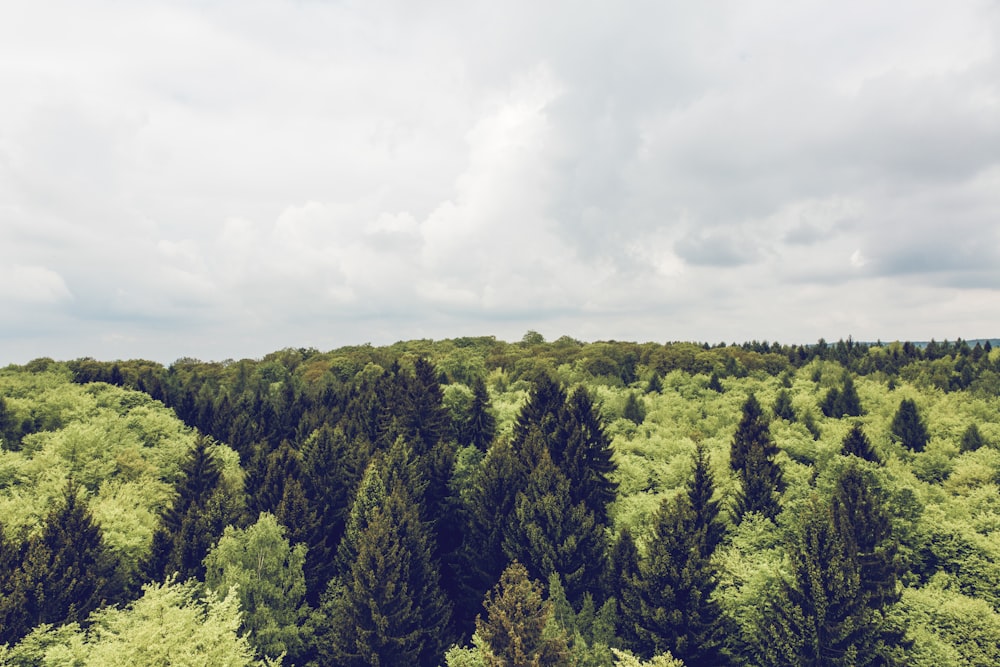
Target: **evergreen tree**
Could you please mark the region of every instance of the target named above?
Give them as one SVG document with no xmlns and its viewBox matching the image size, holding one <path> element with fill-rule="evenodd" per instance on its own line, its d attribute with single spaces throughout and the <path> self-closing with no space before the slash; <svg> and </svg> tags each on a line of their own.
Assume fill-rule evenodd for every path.
<svg viewBox="0 0 1000 667">
<path fill-rule="evenodd" d="M 324 425 L 309 437 L 303 447 L 302 469 L 305 492 L 315 516 L 314 528 L 306 541 L 309 547 L 304 567 L 307 589 L 307 599 L 315 605 L 320 595 L 336 572 L 335 561 L 337 546 L 343 537 L 354 494 L 359 484 L 371 452 L 370 444 L 363 441 L 349 443 L 342 429 Z"/>
<path fill-rule="evenodd" d="M 780 419 L 784 419 L 790 422 L 796 421 L 796 417 L 789 392 L 782 388 L 777 397 L 773 409 L 775 417 Z"/>
<path fill-rule="evenodd" d="M 535 578 L 546 578 L 554 572 L 559 574 L 565 582 L 567 594 L 571 602 L 578 605 L 586 592 L 599 592 L 600 578 L 604 571 L 606 545 L 603 527 L 582 501 L 574 504 L 571 498 L 569 481 L 552 462 L 547 451 L 543 449 L 537 464 L 529 475 L 524 491 L 517 494 L 513 516 L 505 534 L 504 551 L 509 558 L 521 561 Z"/>
<path fill-rule="evenodd" d="M 491 405 L 487 387 L 481 377 L 476 377 L 472 385 L 473 399 L 470 409 L 469 419 L 465 429 L 466 435 L 464 444 L 470 444 L 485 452 L 496 435 L 496 421 L 491 411 Z"/>
<path fill-rule="evenodd" d="M 926 427 L 921 419 L 915 402 L 911 399 L 903 399 L 889 429 L 894 437 L 906 447 L 917 452 L 923 451 L 929 439 Z"/>
<path fill-rule="evenodd" d="M 574 503 L 583 502 L 601 524 L 608 524 L 608 506 L 616 498 L 617 484 L 612 479 L 617 467 L 613 459 L 613 452 L 610 439 L 605 432 L 602 420 L 589 395 L 583 387 L 577 387 L 568 398 L 565 410 L 561 417 L 562 425 L 553 442 L 549 442 L 549 450 L 553 460 L 569 480 L 571 497 Z"/>
<path fill-rule="evenodd" d="M 630 392 L 627 397 L 623 410 L 622 417 L 632 422 L 637 425 L 641 424 L 645 418 L 645 408 L 641 401 L 634 392 Z"/>
<path fill-rule="evenodd" d="M 477 636 L 482 640 L 481 654 L 486 667 L 560 667 L 571 664 L 566 634 L 552 628 L 554 612 L 551 603 L 543 599 L 541 585 L 536 581 L 531 580 L 525 567 L 515 561 L 503 572 L 497 585 L 487 596 L 483 604 L 487 618 L 476 617 Z"/>
<path fill-rule="evenodd" d="M 67 485 L 61 502 L 46 517 L 40 533 L 28 539 L 19 565 L 9 576 L 6 587 L 9 592 L 0 599 L 0 643 L 17 641 L 33 627 L 42 623 L 58 624 L 85 620 L 91 611 L 114 599 L 120 589 L 115 575 L 116 561 L 104 543 L 101 531 L 80 496 L 81 489 L 71 481 Z"/>
<path fill-rule="evenodd" d="M 755 396 L 751 394 L 743 405 L 741 419 L 734 434 L 730 451 L 730 465 L 740 478 L 741 488 L 736 500 L 734 516 L 738 523 L 747 512 L 758 512 L 772 519 L 780 512 L 779 495 L 784 489 L 784 481 L 780 467 L 774 460 L 778 451 L 770 435 L 768 422 Z"/>
<path fill-rule="evenodd" d="M 537 430 L 547 446 L 554 438 L 562 423 L 567 395 L 560 385 L 547 374 L 541 374 L 536 380 L 525 404 L 522 408 L 514 425 L 511 444 L 515 452 L 519 453 L 531 429 Z M 552 452 L 554 461 L 562 458 L 560 453 Z"/>
<path fill-rule="evenodd" d="M 663 388 L 662 379 L 659 372 L 654 371 L 649 380 L 644 391 L 648 394 L 653 393 L 661 393 Z"/>
<path fill-rule="evenodd" d="M 431 547 L 427 528 L 420 518 L 419 507 L 400 484 L 396 484 L 380 504 L 372 506 L 375 494 L 358 495 L 361 506 L 352 509 L 352 521 L 347 532 L 358 529 L 352 550 L 354 557 L 340 585 L 331 586 L 329 648 L 329 656 L 334 664 L 349 667 L 375 665 L 417 665 L 423 667 L 435 667 L 441 663 L 450 608 L 439 587 L 438 567 L 431 557 Z"/>
<path fill-rule="evenodd" d="M 855 546 L 846 527 L 837 523 L 829 505 L 813 497 L 801 515 L 801 522 L 790 549 L 793 577 L 765 616 L 767 620 L 763 628 L 768 664 L 796 666 L 803 665 L 838 667 L 858 664 L 859 654 L 855 630 L 864 623 L 865 608 L 860 593 L 860 578 Z"/>
<path fill-rule="evenodd" d="M 721 541 L 725 530 L 719 518 L 720 509 L 719 502 L 713 499 L 715 491 L 715 485 L 706 450 L 702 443 L 698 443 L 694 455 L 694 467 L 686 492 L 692 511 L 692 522 L 689 529 L 694 535 L 698 543 L 701 556 L 706 559 L 710 558 Z"/>
<path fill-rule="evenodd" d="M 852 376 L 849 372 L 845 371 L 837 411 L 840 416 L 860 416 L 864 414 L 862 406 L 854 384 Z"/>
<path fill-rule="evenodd" d="M 414 447 L 415 453 L 419 456 L 425 454 L 441 440 L 447 432 L 448 424 L 448 413 L 443 404 L 443 393 L 438 381 L 438 375 L 433 365 L 427 359 L 420 357 L 414 363 L 414 372 L 413 379 L 404 385 L 401 409 L 398 413 L 401 419 L 402 434 Z"/>
<path fill-rule="evenodd" d="M 978 450 L 983 446 L 984 442 L 977 425 L 973 423 L 969 425 L 963 433 L 961 440 L 960 447 L 960 452 L 969 452 Z"/>
<path fill-rule="evenodd" d="M 227 524 L 233 523 L 236 518 L 232 499 L 227 497 L 220 485 L 221 474 L 219 465 L 212 454 L 212 442 L 208 437 L 198 436 L 193 449 L 181 467 L 181 474 L 175 486 L 177 494 L 173 504 L 163 515 L 161 525 L 154 533 L 151 552 L 143 567 L 147 579 L 161 581 L 166 575 L 177 573 L 180 579 L 204 577 L 203 561 L 209 549 Z"/>
<path fill-rule="evenodd" d="M 720 393 L 724 393 L 724 388 L 717 373 L 713 371 L 710 377 L 706 386 L 707 389 Z M 727 359 L 732 360 L 732 356 Z"/>
<path fill-rule="evenodd" d="M 842 443 L 842 454 L 846 456 L 853 455 L 865 460 L 877 463 L 881 462 L 870 441 L 864 432 L 860 423 L 854 423 Z"/>
<path fill-rule="evenodd" d="M 695 529 L 696 519 L 688 495 L 682 495 L 661 503 L 647 555 L 640 561 L 638 575 L 633 577 L 622 593 L 622 614 L 637 636 L 633 649 L 648 658 L 667 650 L 692 667 L 721 664 L 721 610 L 711 596 L 717 584 L 715 574 L 703 553 L 704 537 Z"/>
</svg>

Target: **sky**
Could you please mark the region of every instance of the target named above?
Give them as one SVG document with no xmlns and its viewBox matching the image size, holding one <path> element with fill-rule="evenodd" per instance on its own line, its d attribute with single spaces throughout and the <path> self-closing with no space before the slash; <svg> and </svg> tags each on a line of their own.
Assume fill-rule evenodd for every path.
<svg viewBox="0 0 1000 667">
<path fill-rule="evenodd" d="M 480 335 L 518 341 L 527 330 L 584 340 L 695 341 L 937 340 L 1000 337 L 1000 4 L 995 0 L 775 1 L 446 1 L 201 0 L 197 1 L 43 0 L 0 4 L 0 365 L 38 358 L 254 359 L 274 350 Z"/>
</svg>

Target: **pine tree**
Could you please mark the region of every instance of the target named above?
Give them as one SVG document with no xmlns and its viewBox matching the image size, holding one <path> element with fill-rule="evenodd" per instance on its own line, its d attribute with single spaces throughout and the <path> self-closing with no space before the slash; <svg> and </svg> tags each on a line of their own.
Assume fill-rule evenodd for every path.
<svg viewBox="0 0 1000 667">
<path fill-rule="evenodd" d="M 849 529 L 836 521 L 829 505 L 814 496 L 801 515 L 801 522 L 790 548 L 793 577 L 766 615 L 767 623 L 761 630 L 766 638 L 770 664 L 785 665 L 847 666 L 856 664 L 859 656 L 855 631 L 863 623 L 866 610 L 860 594 L 860 573 Z"/>
<path fill-rule="evenodd" d="M 496 435 L 496 421 L 491 411 L 491 405 L 487 387 L 481 377 L 476 377 L 472 385 L 473 399 L 470 409 L 470 414 L 466 429 L 466 444 L 470 444 L 485 452 Z"/>
<path fill-rule="evenodd" d="M 917 452 L 923 451 L 929 439 L 926 427 L 921 419 L 915 402 L 911 399 L 903 399 L 890 427 L 892 435 L 906 447 Z"/>
<path fill-rule="evenodd" d="M 514 450 L 519 453 L 531 429 L 537 429 L 545 443 L 549 443 L 560 428 L 567 396 L 561 386 L 547 374 L 541 374 L 536 380 L 525 404 L 522 408 L 514 425 L 511 443 Z M 562 457 L 554 454 L 553 458 L 557 460 Z"/>
<path fill-rule="evenodd" d="M 862 459 L 876 463 L 881 462 L 870 441 L 864 432 L 860 423 L 854 423 L 842 442 L 842 454 L 846 456 L 853 455 Z"/>
<path fill-rule="evenodd" d="M 605 432 L 602 420 L 589 395 L 583 387 L 577 387 L 567 399 L 566 407 L 561 416 L 561 426 L 549 448 L 552 459 L 569 480 L 571 497 L 574 503 L 583 502 L 601 524 L 608 524 L 608 506 L 615 500 L 618 484 L 611 479 L 618 467 L 613 460 L 613 452 L 610 439 Z"/>
<path fill-rule="evenodd" d="M 359 484 L 371 453 L 370 443 L 362 441 L 349 443 L 342 429 L 324 425 L 309 437 L 303 447 L 302 469 L 305 492 L 315 516 L 313 530 L 306 541 L 309 548 L 304 566 L 307 588 L 307 599 L 313 604 L 317 603 L 320 595 L 335 572 L 335 558 L 337 547 L 344 533 L 353 495 Z"/>
<path fill-rule="evenodd" d="M 644 391 L 648 394 L 651 393 L 661 393 L 663 388 L 662 379 L 659 372 L 654 371 L 649 380 Z"/>
<path fill-rule="evenodd" d="M 686 492 L 692 511 L 692 523 L 689 530 L 696 536 L 701 556 L 706 559 L 710 558 L 721 541 L 725 530 L 719 518 L 720 509 L 719 502 L 713 499 L 715 486 L 706 450 L 702 443 L 697 444 L 693 459 L 694 465 L 692 475 L 688 483 Z"/>
<path fill-rule="evenodd" d="M 360 506 L 352 510 L 352 527 L 358 531 L 351 551 L 354 556 L 340 586 L 332 587 L 330 646 L 330 656 L 335 664 L 349 667 L 375 665 L 417 665 L 423 667 L 435 667 L 441 663 L 450 608 L 440 589 L 437 563 L 432 560 L 428 530 L 420 518 L 419 506 L 408 496 L 404 487 L 397 483 L 380 504 L 369 504 L 377 499 L 374 494 L 359 495 Z"/>
<path fill-rule="evenodd" d="M 635 632 L 636 640 L 633 647 L 638 653 L 648 658 L 668 650 L 687 665 L 694 666 L 720 665 L 721 611 L 712 596 L 717 583 L 708 559 L 702 555 L 704 540 L 695 528 L 696 520 L 688 496 L 683 494 L 661 504 L 646 557 L 640 560 L 638 574 L 627 583 L 623 592 L 622 607 L 623 616 Z"/>
<path fill-rule="evenodd" d="M 482 657 L 487 667 L 560 667 L 570 664 L 571 658 L 565 633 L 551 630 L 554 613 L 551 603 L 543 599 L 541 585 L 528 577 L 526 567 L 515 561 L 503 572 L 497 585 L 487 596 L 483 604 L 486 614 L 486 618 L 476 617 L 477 634 L 482 640 Z"/>
<path fill-rule="evenodd" d="M 837 408 L 838 416 L 862 416 L 864 412 L 851 375 L 850 373 L 845 371 Z"/>
<path fill-rule="evenodd" d="M 154 533 L 152 550 L 143 567 L 146 579 L 160 581 L 167 575 L 177 573 L 180 579 L 204 577 L 203 559 L 226 525 L 235 521 L 233 499 L 227 498 L 220 487 L 221 472 L 218 463 L 212 454 L 210 439 L 199 435 L 191 452 L 181 467 L 181 475 L 175 485 L 177 495 L 172 506 L 163 514 L 161 526 Z"/>
<path fill-rule="evenodd" d="M 747 512 L 758 512 L 769 518 L 775 518 L 780 510 L 779 495 L 785 488 L 781 469 L 774 459 L 778 451 L 770 435 L 768 422 L 755 396 L 751 394 L 744 404 L 741 419 L 734 434 L 730 452 L 730 465 L 740 478 L 741 488 L 736 500 L 734 517 L 738 523 Z"/>
<path fill-rule="evenodd" d="M 627 397 L 622 413 L 622 417 L 632 422 L 637 425 L 641 424 L 645 418 L 645 408 L 634 392 L 630 392 Z"/>
<path fill-rule="evenodd" d="M 963 433 L 961 440 L 960 449 L 961 452 L 969 452 L 978 450 L 983 446 L 984 442 L 977 425 L 973 423 L 969 425 Z"/>
<path fill-rule="evenodd" d="M 570 492 L 570 483 L 550 459 L 547 450 L 543 449 L 537 464 L 529 475 L 524 491 L 517 494 L 513 515 L 505 533 L 504 551 L 510 559 L 520 560 L 535 578 L 544 579 L 554 572 L 563 578 L 569 600 L 578 606 L 586 592 L 599 592 L 600 577 L 604 573 L 606 544 L 603 527 L 582 500 L 574 505 Z"/>
<path fill-rule="evenodd" d="M 47 515 L 39 534 L 28 539 L 19 565 L 9 577 L 7 587 L 10 592 L 0 603 L 0 642 L 14 642 L 35 626 L 44 623 L 58 624 L 85 620 L 91 611 L 114 599 L 119 588 L 115 574 L 116 564 L 113 556 L 104 543 L 102 533 L 80 496 L 81 489 L 72 481 L 67 484 L 61 503 Z"/>
<path fill-rule="evenodd" d="M 779 393 L 774 404 L 773 411 L 776 418 L 784 419 L 790 422 L 796 421 L 796 417 L 789 392 L 783 389 Z"/>
<path fill-rule="evenodd" d="M 713 371 L 710 377 L 706 386 L 707 389 L 720 393 L 724 393 L 724 388 L 717 373 Z M 729 357 L 730 361 L 733 358 Z"/>
</svg>

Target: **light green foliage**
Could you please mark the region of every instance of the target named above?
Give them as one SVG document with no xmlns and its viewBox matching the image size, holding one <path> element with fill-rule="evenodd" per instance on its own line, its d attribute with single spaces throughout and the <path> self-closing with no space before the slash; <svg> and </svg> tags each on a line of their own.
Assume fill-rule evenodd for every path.
<svg viewBox="0 0 1000 667">
<path fill-rule="evenodd" d="M 627 650 L 612 649 L 615 658 L 614 667 L 684 667 L 684 663 L 672 657 L 669 652 L 657 655 L 645 662 Z"/>
<path fill-rule="evenodd" d="M 91 512 L 103 529 L 108 546 L 120 560 L 122 574 L 130 575 L 146 552 L 161 511 L 172 501 L 172 484 L 189 449 L 193 446 L 194 434 L 175 417 L 173 412 L 147 395 L 101 383 L 80 386 L 72 383 L 70 375 L 60 364 L 52 364 L 47 372 L 31 373 L 9 369 L 0 370 L 0 392 L 21 416 L 29 416 L 41 429 L 22 437 L 20 451 L 0 451 L 0 514 L 9 535 L 35 531 L 70 477 L 89 491 Z M 242 485 L 237 454 L 225 446 L 218 447 L 226 463 L 224 475 L 231 483 L 231 491 L 238 491 Z"/>
<path fill-rule="evenodd" d="M 243 611 L 243 621 L 241 629 L 247 631 L 252 642 L 263 655 L 277 657 L 285 653 L 296 656 L 302 649 L 304 641 L 301 626 L 307 614 L 304 604 L 305 586 L 303 571 L 306 549 L 304 544 L 290 545 L 284 534 L 284 529 L 270 513 L 262 513 L 256 523 L 244 530 L 227 526 L 222 537 L 205 559 L 207 588 L 219 594 L 232 589 L 237 590 Z"/>
<path fill-rule="evenodd" d="M 914 641 L 909 664 L 921 667 L 949 667 L 956 666 L 992 667 L 1000 663 L 1000 613 L 986 601 L 964 595 L 954 590 L 946 576 L 937 576 L 925 588 L 904 588 L 900 606 L 909 627 L 908 637 Z"/>
<path fill-rule="evenodd" d="M 239 596 L 232 590 L 223 598 L 211 593 L 200 598 L 196 582 L 180 584 L 169 581 L 163 585 L 152 584 L 145 587 L 141 598 L 124 609 L 108 608 L 91 614 L 86 632 L 75 624 L 59 627 L 41 626 L 14 647 L 0 654 L 0 661 L 11 666 L 64 667 L 70 665 L 84 667 L 130 667 L 138 665 L 172 665 L 187 667 L 244 667 L 254 665 L 276 664 L 257 660 L 247 639 L 239 634 L 240 621 Z"/>
</svg>

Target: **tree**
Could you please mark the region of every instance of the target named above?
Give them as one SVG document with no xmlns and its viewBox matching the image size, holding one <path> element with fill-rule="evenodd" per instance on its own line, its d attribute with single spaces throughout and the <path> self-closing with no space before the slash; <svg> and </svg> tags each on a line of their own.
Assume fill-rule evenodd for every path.
<svg viewBox="0 0 1000 667">
<path fill-rule="evenodd" d="M 846 456 L 854 455 L 859 458 L 876 463 L 880 462 L 878 455 L 875 451 L 870 441 L 864 432 L 860 423 L 854 423 L 842 443 L 842 454 Z"/>
<path fill-rule="evenodd" d="M 81 497 L 81 489 L 72 481 L 66 486 L 61 503 L 46 516 L 40 533 L 28 539 L 19 566 L 9 576 L 7 587 L 8 592 L 0 602 L 0 642 L 16 641 L 37 624 L 83 621 L 90 612 L 109 601 L 113 601 L 118 589 L 115 573 L 116 562 L 104 543 L 102 533 Z"/>
<path fill-rule="evenodd" d="M 192 450 L 181 466 L 181 474 L 175 486 L 177 493 L 173 505 L 163 514 L 161 527 L 154 533 L 150 556 L 143 566 L 147 579 L 161 581 L 169 574 L 177 573 L 180 579 L 204 577 L 203 561 L 209 550 L 226 525 L 236 522 L 234 503 L 220 483 L 221 479 L 220 465 L 213 455 L 214 444 L 209 438 L 199 435 Z"/>
<path fill-rule="evenodd" d="M 421 521 L 419 505 L 407 493 L 404 485 L 396 484 L 381 500 L 374 481 L 376 468 L 371 466 L 353 509 L 345 539 L 352 538 L 352 544 L 348 551 L 353 557 L 343 578 L 332 582 L 327 594 L 326 607 L 330 624 L 329 637 L 328 656 L 334 664 L 350 666 L 417 664 L 422 667 L 436 667 L 442 659 L 450 608 L 439 587 L 438 565 L 432 561 L 428 527 Z"/>
<path fill-rule="evenodd" d="M 854 631 L 863 621 L 865 611 L 860 592 L 859 569 L 849 529 L 836 523 L 830 505 L 813 496 L 804 509 L 799 526 L 789 549 L 792 567 L 792 580 L 786 583 L 777 600 L 771 602 L 765 617 L 767 621 L 762 630 L 766 638 L 767 664 L 796 666 L 807 665 L 836 667 L 856 664 L 859 656 Z"/>
<path fill-rule="evenodd" d="M 969 452 L 978 450 L 983 446 L 984 442 L 977 425 L 973 423 L 969 425 L 963 433 L 961 440 L 960 449 L 961 452 Z"/>
<path fill-rule="evenodd" d="M 720 393 L 724 393 L 724 388 L 717 373 L 713 371 L 707 383 L 706 388 L 715 392 Z M 733 359 L 730 356 L 729 359 Z"/>
<path fill-rule="evenodd" d="M 710 558 L 721 541 L 725 530 L 719 518 L 720 509 L 718 501 L 713 499 L 715 492 L 715 484 L 706 450 L 702 443 L 698 443 L 693 457 L 694 467 L 687 486 L 686 494 L 692 510 L 692 522 L 689 529 L 695 536 L 701 556 L 706 559 Z"/>
<path fill-rule="evenodd" d="M 304 605 L 305 583 L 303 571 L 306 549 L 304 544 L 291 546 L 285 537 L 284 530 L 272 514 L 262 513 L 257 522 L 244 530 L 229 526 L 205 559 L 207 589 L 220 596 L 235 587 L 243 614 L 241 628 L 248 633 L 253 644 L 263 655 L 273 658 L 286 654 L 293 659 L 302 654 L 305 646 L 301 625 L 305 619 L 307 609 Z"/>
<path fill-rule="evenodd" d="M 642 656 L 649 657 L 667 651 L 691 667 L 721 664 L 721 612 L 717 602 L 711 598 L 717 583 L 708 558 L 702 554 L 705 548 L 704 535 L 694 527 L 697 523 L 689 496 L 683 495 L 662 502 L 656 517 L 654 532 L 646 557 L 640 560 L 638 574 L 627 583 L 622 594 L 623 616 L 635 633 L 636 639 L 633 648 Z"/>
<path fill-rule="evenodd" d="M 565 582 L 568 599 L 578 606 L 586 592 L 599 592 L 600 578 L 604 571 L 606 544 L 603 527 L 583 501 L 573 503 L 570 492 L 570 481 L 555 466 L 546 450 L 542 449 L 537 465 L 529 475 L 525 489 L 517 494 L 513 516 L 505 534 L 504 551 L 509 558 L 521 561 L 535 578 L 546 578 L 553 573 L 558 573 Z"/>
<path fill-rule="evenodd" d="M 481 377 L 476 377 L 472 385 L 473 399 L 471 404 L 469 418 L 465 430 L 467 443 L 475 446 L 481 451 L 486 452 L 496 433 L 496 421 L 491 411 L 491 405 L 487 387 Z"/>
<path fill-rule="evenodd" d="M 743 406 L 741 419 L 734 434 L 730 450 L 730 465 L 740 478 L 741 488 L 737 497 L 734 515 L 738 523 L 747 512 L 759 512 L 772 519 L 781 511 L 778 496 L 785 489 L 781 469 L 774 459 L 778 451 L 770 435 L 768 422 L 755 396 L 750 394 Z"/>
<path fill-rule="evenodd" d="M 645 417 L 645 408 L 641 401 L 634 392 L 629 392 L 623 410 L 622 417 L 638 425 L 644 421 Z"/>
<path fill-rule="evenodd" d="M 844 371 L 841 388 L 831 388 L 826 395 L 820 406 L 825 416 L 832 418 L 839 418 L 845 416 L 861 416 L 864 412 L 850 372 Z"/>
<path fill-rule="evenodd" d="M 553 609 L 551 604 L 543 599 L 541 585 L 536 581 L 530 579 L 524 566 L 516 561 L 504 570 L 497 585 L 484 601 L 486 616 L 476 618 L 476 634 L 482 640 L 481 653 L 485 664 L 489 667 L 555 667 L 571 664 L 566 635 L 553 625 Z"/>
<path fill-rule="evenodd" d="M 610 439 L 605 432 L 602 420 L 589 395 L 583 387 L 578 387 L 568 397 L 564 413 L 560 416 L 562 425 L 554 441 L 549 441 L 549 450 L 553 460 L 570 482 L 571 499 L 574 503 L 582 501 L 594 515 L 600 524 L 608 524 L 608 505 L 616 499 L 617 484 L 612 478 L 616 470 Z"/>
<path fill-rule="evenodd" d="M 780 419 L 784 419 L 790 422 L 794 422 L 796 417 L 789 392 L 782 388 L 777 397 L 773 409 L 775 417 Z"/>
<path fill-rule="evenodd" d="M 911 399 L 902 399 L 899 407 L 890 426 L 890 430 L 893 436 L 906 447 L 917 452 L 923 451 L 929 439 L 927 429 L 920 417 L 916 403 Z"/>
</svg>

